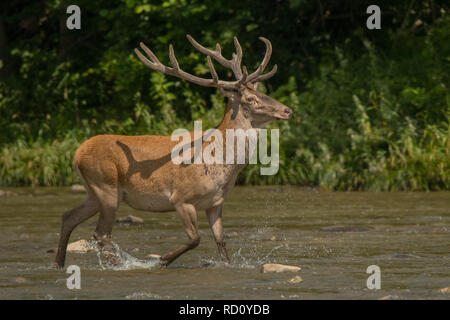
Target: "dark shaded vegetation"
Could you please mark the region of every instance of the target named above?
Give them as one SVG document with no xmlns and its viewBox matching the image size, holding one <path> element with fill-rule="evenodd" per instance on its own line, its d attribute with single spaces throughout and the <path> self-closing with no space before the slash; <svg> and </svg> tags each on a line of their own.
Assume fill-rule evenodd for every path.
<svg viewBox="0 0 450 320">
<path fill-rule="evenodd" d="M 288 122 L 277 122 L 270 126 L 280 128 L 280 170 L 276 176 L 261 176 L 257 165 L 249 165 L 238 178 L 241 184 L 291 184 L 310 185 L 335 190 L 442 190 L 450 187 L 449 121 L 450 117 L 450 6 L 444 1 L 375 1 L 382 11 L 381 30 L 368 30 L 366 8 L 373 2 L 359 1 L 294 0 L 288 1 L 153 1 L 147 0 L 75 1 L 55 0 L 1 2 L 0 32 L 0 185 L 66 185 L 78 181 L 71 164 L 74 151 L 82 141 L 97 134 L 108 133 L 133 135 L 146 134 L 169 134 L 178 127 L 192 128 L 193 120 L 202 119 L 204 128 L 219 125 L 225 105 L 224 98 L 213 89 L 201 87 L 148 70 L 134 55 L 133 50 L 142 40 L 155 52 L 163 63 L 169 64 L 168 45 L 172 42 L 183 70 L 209 77 L 206 58 L 192 48 L 185 36 L 188 32 L 201 43 L 210 47 L 220 42 L 226 56 L 232 55 L 232 36 L 237 35 L 244 50 L 244 64 L 253 72 L 262 58 L 265 46 L 257 38 L 263 36 L 271 40 L 274 48 L 271 65 L 278 63 L 279 70 L 276 76 L 263 85 L 263 89 L 273 97 L 293 108 L 295 117 Z M 82 12 L 81 30 L 66 30 L 67 4 L 78 4 Z M 231 74 L 217 66 L 218 71 L 225 80 Z"/>
</svg>

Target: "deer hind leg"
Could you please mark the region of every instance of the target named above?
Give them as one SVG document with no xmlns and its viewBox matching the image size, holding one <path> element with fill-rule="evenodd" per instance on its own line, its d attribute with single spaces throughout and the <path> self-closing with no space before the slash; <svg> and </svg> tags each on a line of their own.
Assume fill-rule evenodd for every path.
<svg viewBox="0 0 450 320">
<path fill-rule="evenodd" d="M 229 263 L 229 259 L 225 244 L 223 232 L 222 217 L 222 205 L 220 205 L 215 207 L 207 209 L 206 213 L 210 227 L 213 233 L 219 252 L 221 256 L 221 260 L 224 262 Z"/>
<path fill-rule="evenodd" d="M 116 212 L 118 208 L 120 200 L 119 197 L 118 190 L 116 187 L 108 186 L 104 186 L 101 188 L 92 185 L 92 188 L 97 197 L 100 207 L 100 213 L 96 228 L 94 233 L 94 237 L 97 241 L 99 246 L 104 250 L 112 252 L 113 250 L 111 239 L 112 230 L 116 219 Z"/>
<path fill-rule="evenodd" d="M 55 260 L 55 267 L 60 268 L 64 266 L 66 254 L 67 247 L 70 236 L 75 227 L 84 221 L 93 216 L 97 213 L 100 208 L 99 204 L 97 200 L 94 195 L 89 194 L 82 204 L 75 208 L 71 210 L 64 213 L 62 219 L 62 224 L 57 254 Z"/>
<path fill-rule="evenodd" d="M 173 261 L 187 251 L 193 249 L 199 245 L 200 241 L 200 237 L 198 231 L 197 215 L 196 210 L 194 206 L 190 204 L 182 204 L 180 205 L 176 205 L 175 207 L 180 217 L 189 240 L 188 242 L 177 249 L 170 252 L 161 257 L 161 264 L 165 266 L 169 265 Z"/>
<path fill-rule="evenodd" d="M 94 195 L 98 203 L 100 213 L 95 232 L 94 233 L 94 237 L 97 241 L 97 245 L 101 248 L 107 258 L 115 256 L 111 240 L 112 229 L 115 222 L 117 209 L 121 200 L 121 193 L 118 186 L 118 174 L 116 166 L 112 163 L 108 162 L 103 162 L 100 169 L 97 163 L 91 163 L 86 160 L 81 168 L 79 166 L 79 172 L 87 189 Z"/>
</svg>

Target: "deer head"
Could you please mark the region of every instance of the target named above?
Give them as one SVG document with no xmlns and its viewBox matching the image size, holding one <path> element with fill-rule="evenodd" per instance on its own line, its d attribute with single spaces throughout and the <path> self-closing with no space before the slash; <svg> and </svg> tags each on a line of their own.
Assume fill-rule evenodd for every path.
<svg viewBox="0 0 450 320">
<path fill-rule="evenodd" d="M 147 54 L 148 58 L 143 55 L 138 49 L 135 49 L 135 53 L 144 64 L 153 70 L 177 77 L 202 86 L 215 87 L 219 89 L 222 94 L 226 96 L 229 100 L 228 108 L 240 108 L 241 113 L 252 125 L 252 127 L 261 127 L 274 120 L 284 120 L 289 119 L 292 114 L 292 110 L 286 106 L 263 93 L 257 91 L 258 83 L 272 77 L 277 72 L 277 65 L 274 66 L 270 72 L 263 74 L 265 68 L 269 62 L 272 51 L 272 46 L 269 40 L 262 37 L 258 38 L 265 43 L 266 47 L 265 57 L 255 72 L 249 75 L 246 66 L 241 67 L 242 55 L 242 49 L 236 37 L 234 37 L 234 43 L 236 51 L 232 56 L 232 59 L 227 59 L 222 56 L 221 51 L 221 47 L 217 43 L 215 51 L 206 48 L 201 45 L 189 35 L 187 35 L 188 41 L 199 51 L 207 56 L 207 61 L 212 78 L 208 79 L 189 74 L 181 69 L 175 56 L 173 46 L 169 45 L 169 56 L 172 66 L 170 67 L 163 65 L 152 51 L 141 42 L 140 47 Z M 217 73 L 211 60 L 213 59 L 225 67 L 231 69 L 236 79 L 235 81 L 227 81 L 219 80 Z"/>
</svg>

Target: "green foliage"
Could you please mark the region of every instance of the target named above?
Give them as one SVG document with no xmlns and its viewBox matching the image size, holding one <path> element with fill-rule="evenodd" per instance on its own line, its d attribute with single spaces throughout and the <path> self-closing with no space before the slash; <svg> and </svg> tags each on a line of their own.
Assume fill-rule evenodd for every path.
<svg viewBox="0 0 450 320">
<path fill-rule="evenodd" d="M 252 71 L 258 66 L 264 45 L 256 38 L 261 35 L 271 39 L 274 49 L 272 60 L 280 66 L 277 76 L 263 84 L 267 93 L 294 109 L 294 118 L 286 122 L 276 122 L 268 127 L 280 129 L 280 169 L 275 176 L 260 176 L 258 165 L 250 165 L 240 174 L 238 184 L 292 184 L 309 185 L 334 190 L 444 190 L 450 187 L 450 89 L 450 10 L 442 1 L 378 1 L 382 11 L 382 29 L 370 31 L 365 28 L 366 8 L 370 3 L 349 1 L 264 1 L 257 5 L 248 0 L 236 2 L 171 0 L 167 1 L 134 0 L 92 1 L 83 0 L 76 2 L 82 9 L 82 30 L 68 32 L 64 27 L 66 1 L 47 0 L 19 7 L 20 1 L 1 3 L 0 28 L 7 36 L 0 46 L 0 185 L 66 185 L 78 180 L 71 164 L 74 152 L 82 141 L 97 134 L 169 134 L 178 127 L 192 129 L 194 120 L 202 119 L 204 128 L 217 126 L 223 114 L 225 101 L 221 94 L 209 88 L 203 88 L 149 70 L 132 53 L 140 41 L 145 42 L 165 64 L 169 64 L 168 44 L 173 42 L 179 62 L 186 70 L 208 78 L 209 73 L 205 57 L 194 50 L 185 38 L 186 33 L 192 34 L 199 42 L 211 47 L 218 41 L 223 45 L 224 55 L 229 56 L 233 50 L 232 35 L 238 36 L 244 52 L 244 64 Z M 228 79 L 229 72 L 217 65 L 220 78 Z"/>
<path fill-rule="evenodd" d="M 55 186 L 68 185 L 73 183 L 78 180 L 71 164 L 74 153 L 79 142 L 73 137 L 69 135 L 60 141 L 54 140 L 53 142 L 38 140 L 32 143 L 28 143 L 20 139 L 13 144 L 5 146 L 0 150 L 0 173 L 2 178 L 1 183 L 4 185 L 14 186 L 27 185 L 38 186 L 36 185 Z"/>
</svg>

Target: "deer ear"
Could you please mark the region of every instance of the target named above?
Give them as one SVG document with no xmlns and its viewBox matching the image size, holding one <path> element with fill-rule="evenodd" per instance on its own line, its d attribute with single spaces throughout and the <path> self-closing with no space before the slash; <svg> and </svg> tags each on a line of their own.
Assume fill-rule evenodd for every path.
<svg viewBox="0 0 450 320">
<path fill-rule="evenodd" d="M 219 88 L 219 90 L 223 95 L 229 99 L 234 99 L 238 93 L 238 91 L 234 90 L 226 90 L 222 88 Z"/>
</svg>

